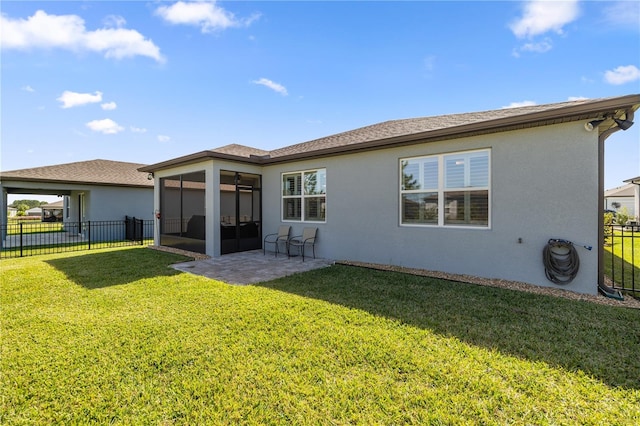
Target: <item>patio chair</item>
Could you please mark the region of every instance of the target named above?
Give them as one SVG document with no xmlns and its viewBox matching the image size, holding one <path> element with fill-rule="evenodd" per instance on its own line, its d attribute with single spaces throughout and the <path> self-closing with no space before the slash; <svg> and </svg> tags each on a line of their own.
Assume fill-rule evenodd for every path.
<svg viewBox="0 0 640 426">
<path fill-rule="evenodd" d="M 317 228 L 303 228 L 303 235 L 295 236 L 291 237 L 288 242 L 288 256 L 291 257 L 291 248 L 294 247 L 298 250 L 302 257 L 302 261 L 304 262 L 305 252 L 305 247 L 311 246 L 313 253 L 313 257 L 315 260 L 315 247 Z"/>
<path fill-rule="evenodd" d="M 290 226 L 284 226 L 280 226 L 278 232 L 266 235 L 263 242 L 263 255 L 266 255 L 266 244 L 275 244 L 275 257 L 277 257 L 279 250 L 279 245 L 284 244 L 286 249 L 290 231 Z M 288 247 L 287 250 L 288 253 Z"/>
</svg>

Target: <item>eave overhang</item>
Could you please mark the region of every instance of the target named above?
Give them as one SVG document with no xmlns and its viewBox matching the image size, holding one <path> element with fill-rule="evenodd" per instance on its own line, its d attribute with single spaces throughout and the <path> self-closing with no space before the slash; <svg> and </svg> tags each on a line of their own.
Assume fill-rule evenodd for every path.
<svg viewBox="0 0 640 426">
<path fill-rule="evenodd" d="M 36 178 L 5 175 L 1 175 L 0 178 L 0 184 L 5 187 L 12 188 L 14 183 L 26 182 L 43 183 L 53 186 L 58 185 L 83 185 L 98 186 L 119 187 L 142 188 L 147 188 L 145 189 L 153 188 L 153 184 L 146 185 L 128 184 L 124 183 L 96 182 L 77 180 L 55 180 L 44 178 Z"/>
<path fill-rule="evenodd" d="M 137 170 L 144 172 L 154 172 L 179 166 L 197 163 L 210 159 L 217 159 L 238 162 L 246 164 L 267 165 L 367 151 L 391 148 L 422 143 L 426 143 L 523 129 L 571 122 L 592 120 L 607 117 L 621 117 L 626 116 L 627 112 L 637 110 L 640 106 L 640 95 L 636 94 L 620 97 L 610 98 L 554 108 L 542 111 L 517 115 L 454 126 L 445 127 L 433 130 L 379 139 L 274 157 L 262 156 L 243 157 L 221 153 L 209 150 L 196 153 L 143 167 Z"/>
</svg>

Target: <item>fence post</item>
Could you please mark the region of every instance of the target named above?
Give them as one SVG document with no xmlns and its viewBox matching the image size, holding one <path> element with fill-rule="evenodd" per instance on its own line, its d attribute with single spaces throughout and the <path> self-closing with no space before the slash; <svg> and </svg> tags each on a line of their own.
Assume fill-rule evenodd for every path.
<svg viewBox="0 0 640 426">
<path fill-rule="evenodd" d="M 23 257 L 23 223 L 21 220 L 20 225 L 20 257 Z"/>
<path fill-rule="evenodd" d="M 130 219 L 128 215 L 125 215 L 124 226 L 125 224 L 125 235 L 124 239 L 126 240 L 130 240 L 131 238 Z"/>
<path fill-rule="evenodd" d="M 87 232 L 88 246 L 88 250 L 92 249 L 91 248 L 91 221 L 88 221 L 87 224 Z"/>
<path fill-rule="evenodd" d="M 143 220 L 141 219 L 136 219 L 135 217 L 133 218 L 134 224 L 134 240 L 138 241 L 138 237 L 139 239 L 140 245 L 143 245 L 144 241 L 143 232 L 144 232 L 143 225 Z"/>
</svg>

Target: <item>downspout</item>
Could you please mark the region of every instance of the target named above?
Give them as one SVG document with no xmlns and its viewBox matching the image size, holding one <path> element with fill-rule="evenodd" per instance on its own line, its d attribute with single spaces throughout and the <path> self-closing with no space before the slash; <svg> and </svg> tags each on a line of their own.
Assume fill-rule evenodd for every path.
<svg viewBox="0 0 640 426">
<path fill-rule="evenodd" d="M 598 250 L 598 287 L 606 296 L 615 298 L 620 293 L 605 284 L 604 279 L 604 208 L 604 144 L 605 140 L 611 135 L 621 129 L 617 126 L 608 129 L 599 134 L 598 141 L 598 174 L 599 178 L 598 187 Z M 625 112 L 626 120 L 633 121 L 634 117 L 634 110 L 630 109 Z"/>
</svg>

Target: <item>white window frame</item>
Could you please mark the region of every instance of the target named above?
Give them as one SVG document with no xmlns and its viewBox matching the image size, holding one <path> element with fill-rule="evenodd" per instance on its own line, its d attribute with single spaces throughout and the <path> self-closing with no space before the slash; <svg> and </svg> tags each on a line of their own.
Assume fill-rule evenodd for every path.
<svg viewBox="0 0 640 426">
<path fill-rule="evenodd" d="M 280 201 L 281 215 L 281 222 L 306 223 L 326 223 L 326 210 L 327 202 L 326 198 L 327 192 L 327 188 L 326 177 L 327 173 L 326 168 L 316 168 L 318 169 L 313 169 L 297 171 L 281 172 L 280 182 L 281 186 L 280 193 L 281 203 Z M 305 220 L 306 215 L 305 206 L 306 206 L 305 199 L 309 198 L 324 198 L 323 208 L 324 208 L 324 220 Z M 324 192 L 319 194 L 305 194 L 305 175 L 313 173 L 319 174 L 317 173 L 324 172 Z M 285 195 L 284 187 L 283 184 L 285 175 L 300 175 L 301 187 L 300 194 L 289 195 Z M 284 213 L 284 201 L 287 199 L 299 199 L 301 212 L 300 219 L 285 218 Z"/>
<path fill-rule="evenodd" d="M 399 210 L 398 214 L 399 226 L 410 227 L 428 227 L 449 228 L 472 229 L 480 229 L 484 230 L 491 229 L 491 212 L 492 208 L 491 183 L 492 169 L 491 148 L 479 149 L 455 152 L 451 152 L 429 155 L 400 158 L 398 163 L 399 165 L 399 200 L 398 204 Z M 487 224 L 445 224 L 445 194 L 449 192 L 459 192 L 462 191 L 487 191 Z M 476 153 L 486 153 L 488 162 L 487 179 L 487 186 L 468 186 L 457 188 L 446 188 L 445 163 L 445 158 L 455 156 L 462 156 Z M 414 193 L 428 193 L 426 192 L 437 193 L 438 207 L 437 222 L 433 223 L 415 223 L 403 222 L 403 195 Z M 437 159 L 438 169 L 438 184 L 437 188 L 424 188 L 412 190 L 403 189 L 403 178 L 404 180 L 402 165 L 404 161 L 417 160 L 426 160 L 428 159 Z M 423 171 L 420 167 L 418 178 L 422 180 Z M 465 173 L 465 183 L 468 183 L 469 176 Z M 465 169 L 468 169 L 469 165 L 465 163 Z"/>
</svg>

